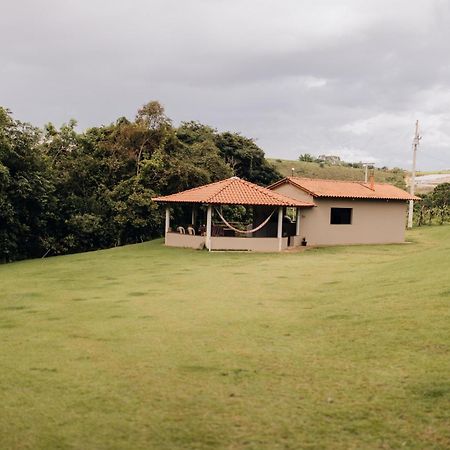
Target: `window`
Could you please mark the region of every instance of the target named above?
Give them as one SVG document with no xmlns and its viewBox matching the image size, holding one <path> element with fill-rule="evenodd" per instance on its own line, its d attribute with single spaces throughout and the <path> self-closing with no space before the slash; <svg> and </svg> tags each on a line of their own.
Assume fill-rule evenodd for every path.
<svg viewBox="0 0 450 450">
<path fill-rule="evenodd" d="M 330 220 L 330 224 L 351 224 L 352 222 L 352 208 L 331 208 Z"/>
</svg>

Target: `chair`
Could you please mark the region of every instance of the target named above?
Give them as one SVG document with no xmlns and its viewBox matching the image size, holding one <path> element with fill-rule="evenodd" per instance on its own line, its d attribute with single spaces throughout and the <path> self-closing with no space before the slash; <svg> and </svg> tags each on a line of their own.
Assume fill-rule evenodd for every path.
<svg viewBox="0 0 450 450">
<path fill-rule="evenodd" d="M 177 227 L 177 232 L 181 234 L 185 234 L 185 230 L 184 227 L 180 226 Z"/>
<path fill-rule="evenodd" d="M 187 227 L 187 231 L 189 235 L 195 235 L 195 230 L 192 226 L 188 226 L 190 227 Z"/>
</svg>

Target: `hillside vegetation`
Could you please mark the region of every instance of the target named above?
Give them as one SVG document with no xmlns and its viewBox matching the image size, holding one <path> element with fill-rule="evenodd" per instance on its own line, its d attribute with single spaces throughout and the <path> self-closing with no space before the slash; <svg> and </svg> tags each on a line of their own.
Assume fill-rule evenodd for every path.
<svg viewBox="0 0 450 450">
<path fill-rule="evenodd" d="M 331 179 L 355 181 L 364 181 L 364 168 L 349 167 L 344 165 L 334 165 L 323 163 L 289 160 L 277 159 L 269 159 L 278 172 L 285 176 L 291 176 L 293 167 L 295 176 L 314 178 Z M 386 169 L 376 168 L 374 171 L 374 177 L 375 181 L 380 182 L 390 183 L 404 189 L 406 187 L 405 180 L 405 172 L 400 169 Z"/>
<path fill-rule="evenodd" d="M 450 447 L 450 334 L 449 321 L 450 281 L 448 275 L 450 244 L 450 226 L 417 228 L 408 234 L 409 245 L 363 246 L 311 249 L 301 253 L 266 254 L 218 253 L 165 248 L 160 240 L 103 251 L 19 262 L 0 266 L 0 338 L 3 346 L 0 361 L 0 449 L 135 449 L 336 449 L 445 449 Z"/>
</svg>

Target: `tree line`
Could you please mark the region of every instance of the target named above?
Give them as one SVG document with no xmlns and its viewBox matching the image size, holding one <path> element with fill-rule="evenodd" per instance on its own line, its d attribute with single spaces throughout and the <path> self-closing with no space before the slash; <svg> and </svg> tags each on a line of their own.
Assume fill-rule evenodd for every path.
<svg viewBox="0 0 450 450">
<path fill-rule="evenodd" d="M 334 155 L 320 155 L 317 157 L 313 155 L 308 153 L 304 153 L 299 156 L 298 160 L 302 162 L 313 162 L 318 163 L 322 165 L 332 165 L 348 167 L 354 168 L 358 168 L 362 169 L 367 165 L 375 170 L 375 164 L 360 162 L 347 162 L 343 160 L 338 156 Z M 390 171 L 394 173 L 406 173 L 406 171 L 400 168 L 396 167 L 390 169 L 386 166 L 384 166 L 379 169 L 386 171 Z"/>
<path fill-rule="evenodd" d="M 216 181 L 235 175 L 259 184 L 267 185 L 282 177 L 265 158 L 264 153 L 253 140 L 238 133 L 220 132 L 213 128 L 195 121 L 185 122 L 176 127 L 166 115 L 163 106 L 156 100 L 143 105 L 132 121 L 120 116 L 114 123 L 77 132 L 75 120 L 56 128 L 51 122 L 41 129 L 15 119 L 8 109 L 0 107 L 0 262 L 86 251 L 145 241 L 161 235 L 163 227 L 163 213 L 151 199 L 155 196 L 168 194 Z"/>
</svg>

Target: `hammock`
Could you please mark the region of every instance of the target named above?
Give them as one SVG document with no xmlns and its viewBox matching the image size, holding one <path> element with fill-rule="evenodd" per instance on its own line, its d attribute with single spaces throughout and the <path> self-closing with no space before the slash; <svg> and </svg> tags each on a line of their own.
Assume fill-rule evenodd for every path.
<svg viewBox="0 0 450 450">
<path fill-rule="evenodd" d="M 216 208 L 215 209 L 215 210 L 218 215 L 225 225 L 234 231 L 238 233 L 245 234 L 250 234 L 257 231 L 261 229 L 267 224 L 274 213 L 275 209 L 272 212 L 267 218 L 267 219 L 258 226 L 256 228 L 249 230 L 240 230 L 234 227 L 228 222 L 226 220 Z"/>
</svg>

